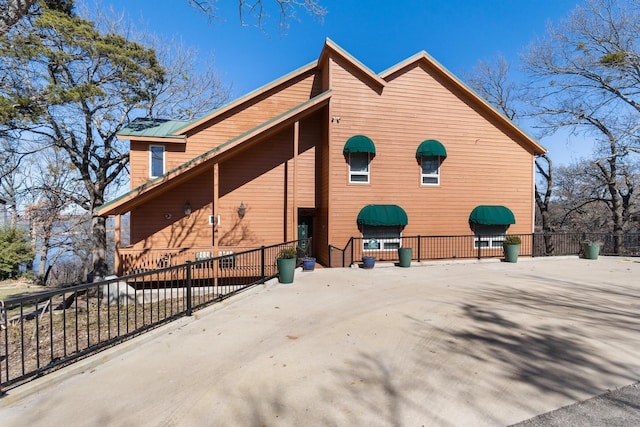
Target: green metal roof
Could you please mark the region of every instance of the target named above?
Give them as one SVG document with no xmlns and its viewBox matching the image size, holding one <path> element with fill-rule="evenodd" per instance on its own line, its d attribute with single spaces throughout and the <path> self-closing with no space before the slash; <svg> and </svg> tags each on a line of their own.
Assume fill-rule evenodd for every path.
<svg viewBox="0 0 640 427">
<path fill-rule="evenodd" d="M 515 224 L 515 218 L 511 210 L 503 206 L 498 206 L 480 205 L 473 209 L 469 218 L 469 222 L 482 225 L 506 225 Z"/>
<path fill-rule="evenodd" d="M 443 144 L 436 140 L 430 139 L 422 142 L 419 146 L 416 152 L 416 158 L 425 157 L 441 157 L 446 158 L 447 154 L 446 150 Z"/>
<path fill-rule="evenodd" d="M 408 223 L 408 218 L 406 213 L 400 206 L 394 205 L 379 205 L 371 204 L 362 208 L 357 217 L 357 223 L 362 225 L 377 226 L 406 226 Z"/>
<path fill-rule="evenodd" d="M 131 122 L 125 127 L 119 130 L 116 134 L 123 136 L 156 137 L 179 138 L 184 138 L 184 135 L 180 136 L 175 136 L 172 134 L 191 123 L 191 121 L 179 120 L 158 119 L 146 118 L 137 118 Z"/>
<path fill-rule="evenodd" d="M 368 153 L 375 154 L 376 152 L 375 145 L 371 139 L 363 135 L 356 135 L 348 139 L 344 147 L 343 152 L 344 154 L 357 153 Z"/>
<path fill-rule="evenodd" d="M 112 205 L 129 196 L 136 193 L 140 193 L 170 175 L 181 170 L 186 170 L 191 166 L 213 155 L 219 151 L 241 139 L 248 135 L 268 128 L 280 119 L 291 115 L 305 111 L 307 107 L 324 98 L 327 99 L 331 96 L 332 90 L 330 89 L 322 93 L 263 123 L 254 128 L 249 130 L 202 154 L 170 170 L 163 175 L 153 179 L 108 202 L 104 203 L 99 209 L 105 209 Z M 148 119 L 136 119 L 134 122 L 138 120 L 150 120 Z"/>
</svg>

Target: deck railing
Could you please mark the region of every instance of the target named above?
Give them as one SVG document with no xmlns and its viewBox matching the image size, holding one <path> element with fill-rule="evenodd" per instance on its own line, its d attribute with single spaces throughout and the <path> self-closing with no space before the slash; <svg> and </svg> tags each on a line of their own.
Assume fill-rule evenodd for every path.
<svg viewBox="0 0 640 427">
<path fill-rule="evenodd" d="M 282 247 L 295 245 L 298 249 L 299 260 L 303 258 L 311 247 L 310 238 L 218 256 L 204 255 L 196 260 L 119 277 L 0 301 L 0 390 L 20 384 L 162 324 L 191 313 L 198 308 L 220 301 L 249 287 L 277 276 L 276 259 Z"/>
<path fill-rule="evenodd" d="M 470 259 L 495 258 L 503 256 L 502 243 L 503 236 L 487 236 L 460 235 L 456 236 L 410 236 L 369 239 L 358 237 L 351 237 L 343 249 L 329 245 L 329 267 L 345 267 L 361 262 L 363 256 L 373 256 L 380 262 L 399 262 L 398 248 L 412 248 L 412 260 L 420 262 L 432 260 L 455 259 Z M 583 241 L 599 242 L 601 246 L 600 253 L 604 255 L 621 255 L 640 256 L 640 233 L 629 233 L 618 235 L 606 233 L 536 233 L 534 234 L 518 234 L 522 241 L 519 255 L 525 257 L 568 255 L 577 255 L 581 253 Z"/>
</svg>

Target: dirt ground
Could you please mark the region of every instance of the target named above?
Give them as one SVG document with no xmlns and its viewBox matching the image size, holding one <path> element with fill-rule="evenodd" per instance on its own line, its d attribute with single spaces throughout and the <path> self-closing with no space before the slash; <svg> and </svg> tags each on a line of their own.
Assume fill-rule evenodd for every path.
<svg viewBox="0 0 640 427">
<path fill-rule="evenodd" d="M 32 293 L 40 292 L 48 290 L 47 287 L 34 284 L 32 280 L 20 278 L 21 279 L 12 279 L 0 281 L 0 300 L 5 300 L 10 298 Z"/>
</svg>

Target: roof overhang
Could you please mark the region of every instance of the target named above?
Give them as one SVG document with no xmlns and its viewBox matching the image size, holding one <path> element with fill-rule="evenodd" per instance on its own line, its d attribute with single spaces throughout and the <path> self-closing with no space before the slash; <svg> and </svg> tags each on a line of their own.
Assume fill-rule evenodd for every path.
<svg viewBox="0 0 640 427">
<path fill-rule="evenodd" d="M 416 151 L 416 158 L 425 157 L 439 157 L 446 158 L 447 154 L 446 150 L 443 144 L 436 140 L 430 139 L 431 140 L 426 140 L 421 143 Z"/>
<path fill-rule="evenodd" d="M 437 75 L 473 100 L 485 111 L 493 118 L 515 134 L 522 145 L 526 147 L 535 155 L 540 155 L 545 154 L 547 150 L 523 130 L 500 112 L 488 102 L 427 53 L 423 51 L 403 61 L 380 73 L 380 77 L 386 81 L 393 79 L 395 74 L 406 68 L 420 63 L 424 64 Z"/>
<path fill-rule="evenodd" d="M 343 150 L 343 154 L 359 153 L 363 153 L 376 154 L 375 145 L 371 139 L 366 136 L 362 135 L 356 135 L 349 138 L 345 144 Z"/>
<path fill-rule="evenodd" d="M 514 215 L 510 209 L 504 206 L 491 205 L 480 205 L 473 209 L 470 215 L 469 220 L 470 223 L 482 225 L 510 225 L 516 223 Z"/>
<path fill-rule="evenodd" d="M 363 74 L 370 81 L 381 88 L 387 85 L 387 81 L 382 78 L 351 55 L 334 42 L 328 38 L 327 38 L 324 45 L 318 60 L 318 64 L 323 64 L 331 54 L 334 54 L 345 60 L 351 64 Z"/>
<path fill-rule="evenodd" d="M 331 97 L 332 90 L 328 90 L 282 114 L 232 139 L 173 169 L 162 176 L 148 182 L 134 189 L 114 200 L 104 204 L 97 209 L 97 213 L 101 216 L 123 214 L 197 175 L 214 163 L 223 160 L 276 133 L 327 105 Z"/>
<path fill-rule="evenodd" d="M 378 226 L 406 226 L 408 223 L 408 218 L 404 209 L 397 205 L 389 204 L 370 204 L 361 209 L 357 217 L 357 221 L 358 225 Z"/>
</svg>

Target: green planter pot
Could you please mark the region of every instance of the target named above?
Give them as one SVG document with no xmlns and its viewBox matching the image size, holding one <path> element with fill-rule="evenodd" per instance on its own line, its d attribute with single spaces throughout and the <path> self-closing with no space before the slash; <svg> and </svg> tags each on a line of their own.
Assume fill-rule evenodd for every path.
<svg viewBox="0 0 640 427">
<path fill-rule="evenodd" d="M 412 248 L 400 248 L 398 249 L 399 259 L 399 266 L 402 267 L 410 267 L 412 258 Z"/>
<path fill-rule="evenodd" d="M 504 253 L 505 257 L 505 262 L 507 262 L 516 263 L 518 258 L 519 248 L 520 250 L 520 244 L 503 244 Z"/>
<path fill-rule="evenodd" d="M 288 284 L 293 282 L 296 264 L 296 258 L 277 258 L 277 266 L 279 281 L 281 283 Z"/>
<path fill-rule="evenodd" d="M 600 247 L 599 243 L 591 242 L 589 243 L 583 243 L 583 244 L 584 259 L 597 260 L 598 258 Z"/>
</svg>

